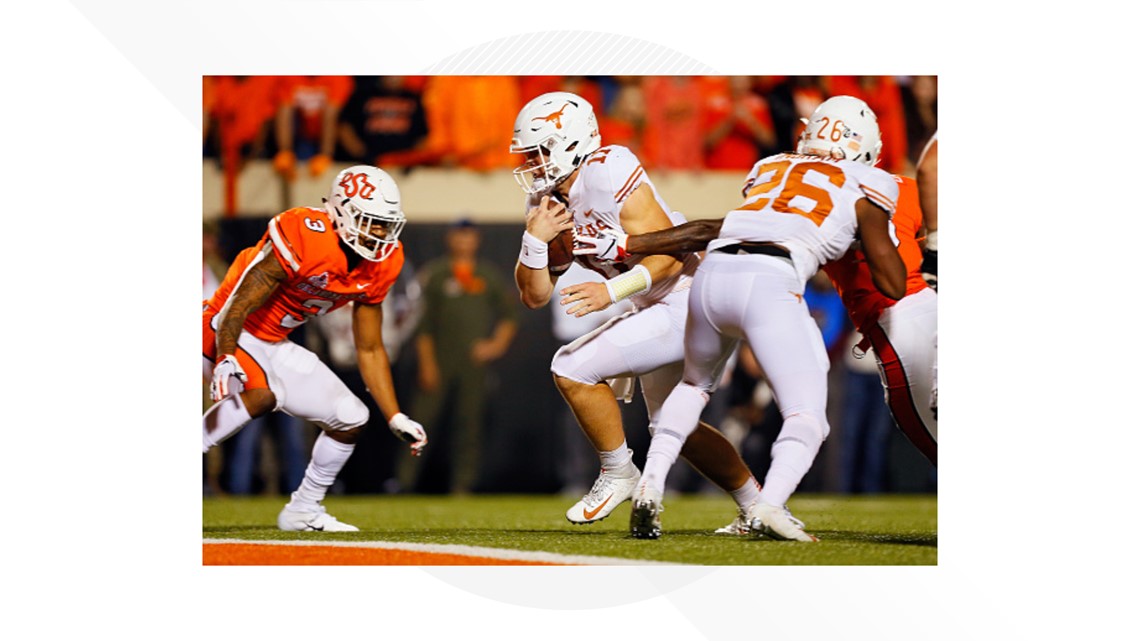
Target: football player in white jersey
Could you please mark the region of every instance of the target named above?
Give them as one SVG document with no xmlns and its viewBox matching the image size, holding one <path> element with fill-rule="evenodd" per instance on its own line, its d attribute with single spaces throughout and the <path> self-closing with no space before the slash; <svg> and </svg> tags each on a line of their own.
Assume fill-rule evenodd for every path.
<svg viewBox="0 0 1140 641">
<path fill-rule="evenodd" d="M 631 511 L 631 533 L 638 538 L 659 538 L 661 502 L 666 476 L 711 394 L 729 355 L 741 340 L 747 340 L 772 385 L 784 422 L 772 450 L 772 462 L 756 504 L 746 508 L 751 533 L 783 540 L 815 541 L 788 512 L 785 504 L 810 467 L 829 430 L 826 413 L 828 359 L 819 330 L 802 299 L 806 282 L 824 262 L 840 257 L 858 239 L 867 258 L 875 288 L 896 301 L 905 293 L 906 269 L 896 249 L 890 223 L 899 189 L 892 175 L 874 167 L 881 145 L 876 116 L 863 101 L 842 95 L 823 102 L 809 120 L 796 152 L 767 157 L 756 163 L 748 177 L 745 202 L 721 220 L 699 221 L 639 238 L 608 234 L 576 252 L 623 260 L 632 249 L 639 254 L 700 249 L 708 241 L 706 256 L 693 279 L 686 332 L 684 376 L 663 405 Z"/>
<path fill-rule="evenodd" d="M 601 460 L 601 473 L 590 491 L 565 514 L 575 525 L 601 520 L 632 495 L 640 476 L 626 442 L 616 395 L 629 401 L 634 377 L 640 380 L 652 431 L 658 427 L 661 404 L 681 378 L 684 354 L 683 338 L 689 290 L 699 259 L 693 252 L 639 257 L 616 262 L 581 256 L 578 262 L 602 275 L 605 281 L 576 284 L 559 290 L 566 313 L 580 316 L 628 299 L 635 308 L 557 350 L 551 368 L 557 386 Z M 623 146 L 602 146 L 592 106 L 575 93 L 557 92 L 541 95 L 524 106 L 516 120 L 510 152 L 524 155 L 524 163 L 514 171 L 527 196 L 526 230 L 515 275 L 522 302 L 533 310 L 545 306 L 555 294 L 559 266 L 549 265 L 548 244 L 559 232 L 573 228 L 577 237 L 594 236 L 605 230 L 634 234 L 670 228 L 685 221 L 682 215 L 670 212 L 634 154 Z M 759 486 L 729 440 L 709 425 L 695 422 L 691 434 L 680 453 L 692 466 L 731 495 L 741 509 L 758 499 Z"/>
</svg>

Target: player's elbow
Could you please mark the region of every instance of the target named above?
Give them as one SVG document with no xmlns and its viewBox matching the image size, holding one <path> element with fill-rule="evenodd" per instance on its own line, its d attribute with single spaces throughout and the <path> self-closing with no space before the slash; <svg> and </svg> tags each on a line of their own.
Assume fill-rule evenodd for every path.
<svg viewBox="0 0 1140 641">
<path fill-rule="evenodd" d="M 524 290 L 520 292 L 520 300 L 528 309 L 535 310 L 544 307 L 549 301 L 549 296 L 543 297 L 536 296 Z"/>
<path fill-rule="evenodd" d="M 892 270 L 888 273 L 880 274 L 878 278 L 874 279 L 876 287 L 883 295 L 893 300 L 899 300 L 906 294 L 906 275 L 904 271 L 898 270 Z"/>
</svg>

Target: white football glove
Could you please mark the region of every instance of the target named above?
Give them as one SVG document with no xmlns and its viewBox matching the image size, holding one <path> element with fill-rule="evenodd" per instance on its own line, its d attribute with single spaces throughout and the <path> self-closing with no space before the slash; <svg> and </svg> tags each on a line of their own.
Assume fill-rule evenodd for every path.
<svg viewBox="0 0 1140 641">
<path fill-rule="evenodd" d="M 389 423 L 390 430 L 396 437 L 406 442 L 411 443 L 411 452 L 413 456 L 419 456 L 426 445 L 428 440 L 425 430 L 421 425 L 402 413 L 398 413 L 392 417 Z"/>
<path fill-rule="evenodd" d="M 229 380 L 231 376 L 237 377 L 241 383 L 248 382 L 248 377 L 234 355 L 227 354 L 216 363 L 210 388 L 212 400 L 216 402 L 221 400 L 229 394 Z"/>
<path fill-rule="evenodd" d="M 596 237 L 590 237 L 579 234 L 576 238 L 578 245 L 573 251 L 575 256 L 593 255 L 602 260 L 617 261 L 625 260 L 630 255 L 626 250 L 629 235 L 620 232 L 604 230 Z"/>
</svg>

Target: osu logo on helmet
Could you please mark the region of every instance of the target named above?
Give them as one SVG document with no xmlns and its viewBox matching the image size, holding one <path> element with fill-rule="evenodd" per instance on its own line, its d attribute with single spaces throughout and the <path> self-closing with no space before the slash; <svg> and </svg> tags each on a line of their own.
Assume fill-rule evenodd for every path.
<svg viewBox="0 0 1140 641">
<path fill-rule="evenodd" d="M 353 197 L 357 195 L 364 199 L 371 199 L 372 195 L 376 191 L 376 186 L 372 185 L 368 180 L 368 176 L 363 173 L 346 173 L 339 184 L 343 190 L 346 197 Z"/>
</svg>

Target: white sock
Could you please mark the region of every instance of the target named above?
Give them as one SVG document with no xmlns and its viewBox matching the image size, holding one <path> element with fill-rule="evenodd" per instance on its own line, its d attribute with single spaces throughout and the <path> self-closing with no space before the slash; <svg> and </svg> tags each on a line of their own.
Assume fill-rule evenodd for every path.
<svg viewBox="0 0 1140 641">
<path fill-rule="evenodd" d="M 772 447 L 772 462 L 759 495 L 759 500 L 767 505 L 784 506 L 811 466 L 823 442 L 823 427 L 818 420 L 808 414 L 797 414 L 786 418 L 775 443 Z"/>
<path fill-rule="evenodd" d="M 675 463 L 683 446 L 683 440 L 678 438 L 675 432 L 658 429 L 653 436 L 642 475 L 641 483 L 660 496 L 664 493 L 667 474 Z"/>
<path fill-rule="evenodd" d="M 312 452 L 312 457 L 300 486 L 292 495 L 289 508 L 298 511 L 309 511 L 305 508 L 313 509 L 324 499 L 328 489 L 333 483 L 353 451 L 355 445 L 338 442 L 322 431 L 316 440 Z"/>
<path fill-rule="evenodd" d="M 610 451 L 599 452 L 599 456 L 602 469 L 612 476 L 619 478 L 628 478 L 633 476 L 635 468 L 632 463 L 631 452 L 627 446 L 627 442 L 623 440 L 619 447 Z"/>
<path fill-rule="evenodd" d="M 207 410 L 203 416 L 203 453 L 230 437 L 252 419 L 238 394 L 231 394 L 215 404 Z"/>
<path fill-rule="evenodd" d="M 741 487 L 730 494 L 740 509 L 746 508 L 759 500 L 760 496 L 761 487 L 754 477 L 750 477 Z"/>
<path fill-rule="evenodd" d="M 658 424 L 654 429 L 643 475 L 643 484 L 658 493 L 664 493 L 666 476 L 675 463 L 686 440 L 697 427 L 701 414 L 709 399 L 709 394 L 692 385 L 681 383 L 675 387 L 663 404 L 659 414 Z"/>
</svg>

